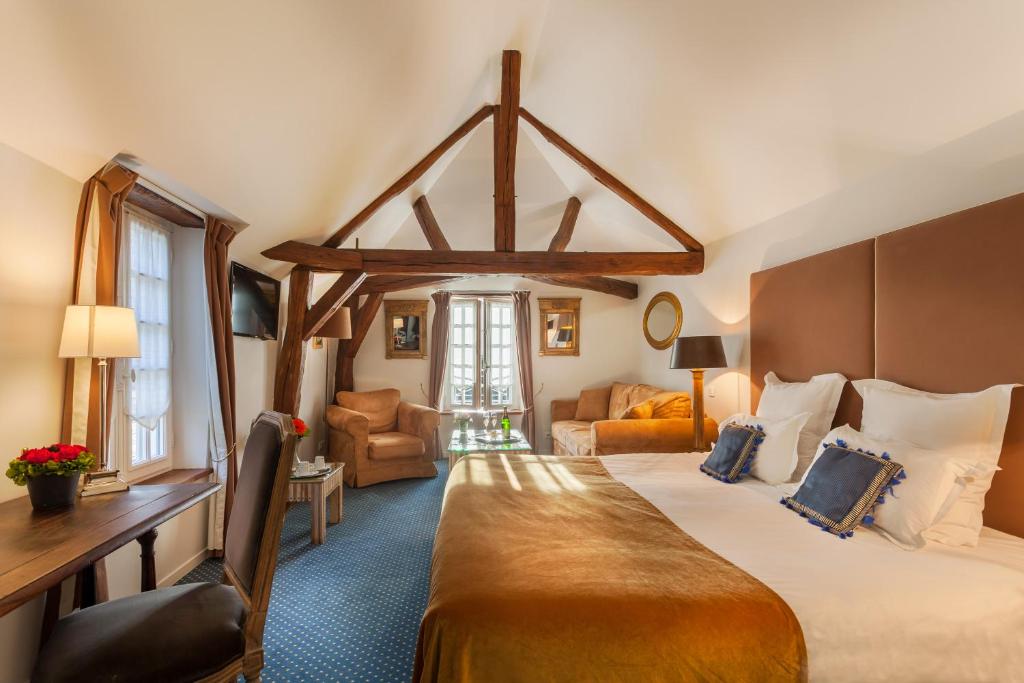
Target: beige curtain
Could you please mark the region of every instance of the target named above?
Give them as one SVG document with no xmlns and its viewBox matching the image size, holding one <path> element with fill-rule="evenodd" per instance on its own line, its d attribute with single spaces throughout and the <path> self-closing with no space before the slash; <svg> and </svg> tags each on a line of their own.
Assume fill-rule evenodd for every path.
<svg viewBox="0 0 1024 683">
<path fill-rule="evenodd" d="M 231 320 L 231 297 L 228 266 L 229 246 L 236 234 L 232 228 L 217 218 L 207 216 L 204 255 L 205 276 L 209 310 L 211 351 L 209 360 L 215 365 L 216 392 L 211 391 L 211 405 L 219 405 L 220 425 L 212 425 L 211 453 L 215 473 L 224 486 L 216 500 L 213 515 L 213 534 L 210 540 L 211 547 L 218 549 L 222 547 L 233 503 L 238 471 L 238 463 L 236 450 L 235 369 Z M 222 425 L 223 431 L 215 428 Z"/>
<path fill-rule="evenodd" d="M 116 305 L 116 280 L 122 224 L 122 209 L 125 198 L 137 180 L 137 174 L 111 162 L 95 174 L 84 184 L 76 220 L 72 302 L 81 305 Z M 80 358 L 67 360 L 61 440 L 66 443 L 85 444 L 94 454 L 99 452 L 100 418 L 99 369 L 93 359 Z M 108 381 L 108 395 L 102 399 L 106 401 L 109 417 L 114 382 Z M 107 367 L 108 374 L 113 365 Z"/>
<path fill-rule="evenodd" d="M 437 410 L 441 409 L 448 348 L 450 306 L 451 292 L 442 290 L 431 294 L 435 307 L 430 342 L 429 397 L 430 407 Z M 442 457 L 444 453 L 440 427 L 435 432 L 434 455 L 435 459 Z"/>
<path fill-rule="evenodd" d="M 516 324 L 516 342 L 523 413 L 520 429 L 529 443 L 537 450 L 537 445 L 535 437 L 534 399 L 531 340 L 532 336 L 529 297 L 530 291 L 513 291 L 512 296 L 514 307 L 514 316 Z"/>
</svg>

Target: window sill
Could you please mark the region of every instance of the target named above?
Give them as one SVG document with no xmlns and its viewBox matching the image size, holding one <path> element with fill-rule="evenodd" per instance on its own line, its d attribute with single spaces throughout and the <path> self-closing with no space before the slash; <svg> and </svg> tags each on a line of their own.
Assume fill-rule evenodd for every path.
<svg viewBox="0 0 1024 683">
<path fill-rule="evenodd" d="M 459 409 L 447 409 L 439 411 L 441 415 L 445 415 L 450 416 L 457 412 L 462 413 L 468 413 L 472 415 L 482 415 L 487 412 L 496 413 L 501 413 L 503 409 L 497 408 L 491 409 L 473 409 L 469 410 Z M 521 415 L 525 412 L 520 408 L 508 410 L 509 415 Z"/>
<path fill-rule="evenodd" d="M 172 469 L 137 481 L 135 485 L 153 485 L 172 484 L 189 483 L 206 481 L 213 472 L 212 468 L 194 468 L 190 469 Z"/>
</svg>

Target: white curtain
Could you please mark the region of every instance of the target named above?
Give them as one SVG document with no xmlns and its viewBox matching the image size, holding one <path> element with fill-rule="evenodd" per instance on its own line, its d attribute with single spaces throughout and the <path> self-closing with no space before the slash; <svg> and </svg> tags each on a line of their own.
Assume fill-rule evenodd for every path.
<svg viewBox="0 0 1024 683">
<path fill-rule="evenodd" d="M 134 213 L 128 213 L 129 244 L 125 280 L 127 304 L 136 311 L 141 357 L 129 360 L 125 410 L 128 416 L 146 429 L 153 430 L 171 406 L 171 370 L 170 285 L 171 255 L 170 234 L 156 223 Z"/>
<path fill-rule="evenodd" d="M 214 480 L 223 485 L 215 496 L 211 505 L 208 529 L 208 548 L 219 551 L 223 550 L 225 501 L 228 476 L 228 451 L 235 446 L 227 443 L 222 417 L 217 368 L 213 347 L 213 334 L 209 311 L 207 306 L 204 334 L 206 339 L 206 361 L 209 401 L 208 445 Z"/>
</svg>

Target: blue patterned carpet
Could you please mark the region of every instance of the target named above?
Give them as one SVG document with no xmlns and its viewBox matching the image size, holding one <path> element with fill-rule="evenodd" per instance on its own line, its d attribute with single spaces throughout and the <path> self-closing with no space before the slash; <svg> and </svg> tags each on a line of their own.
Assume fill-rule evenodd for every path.
<svg viewBox="0 0 1024 683">
<path fill-rule="evenodd" d="M 262 679 L 268 683 L 309 681 L 406 682 L 411 679 L 418 628 L 427 600 L 430 559 L 448 463 L 437 461 L 439 475 L 433 479 L 415 479 L 344 490 L 342 523 L 328 527 L 326 542 L 320 546 L 310 545 L 310 505 L 298 503 L 290 509 L 285 520 L 264 641 L 267 660 Z M 181 582 L 220 581 L 221 561 L 208 560 L 184 577 Z"/>
</svg>

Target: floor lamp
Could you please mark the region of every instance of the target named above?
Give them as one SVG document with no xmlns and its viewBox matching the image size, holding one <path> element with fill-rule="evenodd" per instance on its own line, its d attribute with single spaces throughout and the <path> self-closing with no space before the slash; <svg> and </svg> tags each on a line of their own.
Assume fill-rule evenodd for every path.
<svg viewBox="0 0 1024 683">
<path fill-rule="evenodd" d="M 704 442 L 704 407 L 703 384 L 704 370 L 710 368 L 722 368 L 727 367 L 721 336 L 693 336 L 677 338 L 673 344 L 669 369 L 690 369 L 693 376 L 694 425 L 695 447 L 697 451 L 703 451 L 706 446 Z"/>
<path fill-rule="evenodd" d="M 99 407 L 100 415 L 99 468 L 87 474 L 82 495 L 87 496 L 126 490 L 129 484 L 120 479 L 118 469 L 111 467 L 108 457 L 108 427 L 107 404 L 108 358 L 136 358 L 140 356 L 137 329 L 134 311 L 130 308 L 92 305 L 69 305 L 66 309 L 58 356 L 62 358 L 86 358 L 98 360 L 100 384 L 100 396 Z"/>
<path fill-rule="evenodd" d="M 326 340 L 330 339 L 347 340 L 352 338 L 351 319 L 351 311 L 349 307 L 342 306 L 325 322 L 317 332 L 317 335 L 325 339 L 324 349 L 326 354 L 325 367 L 325 397 L 328 397 L 328 406 L 331 402 L 329 398 L 333 396 L 333 389 L 330 372 L 330 347 Z M 326 409 L 324 419 L 326 423 Z"/>
</svg>

